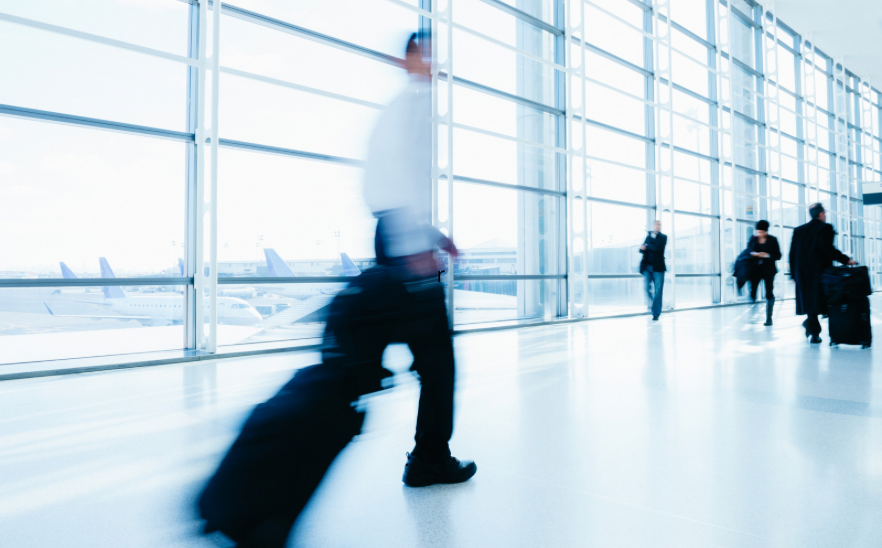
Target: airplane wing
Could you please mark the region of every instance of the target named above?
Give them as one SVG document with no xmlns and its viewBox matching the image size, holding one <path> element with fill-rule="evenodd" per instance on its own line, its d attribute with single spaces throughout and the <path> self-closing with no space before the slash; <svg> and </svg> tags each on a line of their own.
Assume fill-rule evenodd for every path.
<svg viewBox="0 0 882 548">
<path fill-rule="evenodd" d="M 268 328 L 288 326 L 330 304 L 333 301 L 334 295 L 315 295 L 296 304 L 256 324 L 255 327 Z"/>
<path fill-rule="evenodd" d="M 145 316 L 134 316 L 112 315 L 69 315 L 57 314 L 52 311 L 48 304 L 44 302 L 44 305 L 52 316 L 63 318 L 79 318 L 99 320 L 103 319 L 124 320 L 135 320 L 142 324 L 153 325 L 157 323 L 157 318 Z M 97 303 L 88 303 L 92 305 Z"/>
</svg>

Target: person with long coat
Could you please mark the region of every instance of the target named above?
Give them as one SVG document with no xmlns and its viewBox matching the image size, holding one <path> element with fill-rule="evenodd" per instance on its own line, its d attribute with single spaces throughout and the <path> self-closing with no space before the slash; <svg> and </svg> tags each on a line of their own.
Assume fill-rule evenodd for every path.
<svg viewBox="0 0 882 548">
<path fill-rule="evenodd" d="M 811 220 L 807 223 L 794 229 L 789 256 L 791 275 L 796 287 L 796 315 L 808 315 L 803 324 L 807 336 L 812 344 L 820 343 L 821 326 L 817 315 L 825 313 L 826 307 L 821 279 L 823 271 L 837 261 L 843 264 L 853 265 L 857 263 L 834 247 L 835 232 L 832 226 L 826 223 L 826 213 L 821 203 L 815 203 L 809 209 Z"/>
</svg>

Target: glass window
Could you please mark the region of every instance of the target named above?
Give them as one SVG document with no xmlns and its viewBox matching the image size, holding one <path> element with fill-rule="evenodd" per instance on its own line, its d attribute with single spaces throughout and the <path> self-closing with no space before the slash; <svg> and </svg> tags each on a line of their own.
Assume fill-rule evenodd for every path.
<svg viewBox="0 0 882 548">
<path fill-rule="evenodd" d="M 282 0 L 236 0 L 235 6 L 340 39 L 387 54 L 403 58 L 407 37 L 419 27 L 419 15 L 408 9 L 383 0 L 327 0 L 319 2 L 293 2 Z"/>
<path fill-rule="evenodd" d="M 131 353 L 182 349 L 184 343 L 183 312 L 183 286 L 141 287 L 115 287 L 112 295 L 103 287 L 54 287 L 0 288 L 0 312 L 6 321 L 0 322 L 0 344 L 4 348 L 0 355 L 0 364 L 79 358 Z M 226 335 L 226 331 L 218 331 L 222 340 Z M 221 320 L 231 315 L 223 314 Z"/>
<path fill-rule="evenodd" d="M 646 131 L 645 122 L 645 103 L 636 100 L 608 88 L 586 81 L 586 111 L 588 118 L 611 126 L 620 128 L 639 135 L 644 135 Z"/>
<path fill-rule="evenodd" d="M 611 160 L 636 167 L 645 167 L 645 142 L 610 131 L 589 125 L 586 129 L 587 139 L 586 143 L 588 155 Z M 596 160 L 589 159 L 589 165 L 593 164 Z"/>
<path fill-rule="evenodd" d="M 733 71 L 734 105 L 736 111 L 752 118 L 756 119 L 756 108 L 755 77 L 751 74 L 736 65 Z M 727 94 L 727 90 L 723 88 L 722 93 Z"/>
<path fill-rule="evenodd" d="M 364 202 L 362 187 L 362 170 L 353 167 L 270 154 L 262 154 L 222 147 L 219 159 L 218 198 L 218 256 L 221 263 L 240 263 L 219 266 L 219 275 L 236 276 L 273 276 L 266 268 L 268 252 L 271 248 L 295 275 L 336 275 L 341 267 L 341 253 L 346 253 L 350 258 L 374 258 L 374 230 L 376 222 Z"/>
<path fill-rule="evenodd" d="M 619 57 L 637 66 L 643 67 L 644 43 L 644 37 L 638 29 L 642 29 L 643 10 L 624 1 L 619 1 L 615 4 L 630 12 L 630 17 L 625 18 L 629 24 L 616 19 L 594 7 L 587 4 L 584 5 L 584 14 L 587 40 L 590 44 Z M 604 8 L 611 12 L 612 2 L 604 3 Z"/>
<path fill-rule="evenodd" d="M 178 142 L 0 116 L 0 170 L 3 174 L 0 192 L 0 271 L 24 271 L 32 276 L 60 276 L 59 262 L 63 261 L 79 276 L 100 274 L 98 259 L 105 256 L 117 276 L 174 275 L 177 259 L 182 257 L 185 226 L 185 169 L 186 144 Z"/>
<path fill-rule="evenodd" d="M 386 104 L 396 97 L 407 83 L 406 72 L 399 67 L 300 36 L 290 34 L 225 15 L 222 19 L 221 61 L 222 66 L 245 71 L 346 96 L 382 104 Z M 226 86 L 222 86 L 220 96 L 222 102 L 226 101 Z"/>
<path fill-rule="evenodd" d="M 453 166 L 455 175 L 487 180 L 501 183 L 556 190 L 557 186 L 555 152 L 551 150 L 540 148 L 471 131 L 457 128 L 454 132 L 453 146 L 454 150 Z"/>
<path fill-rule="evenodd" d="M 675 229 L 676 237 L 673 242 L 675 267 L 677 274 L 702 274 L 718 272 L 714 259 L 713 236 L 714 221 L 709 218 L 680 214 L 675 214 Z M 680 299 L 678 294 L 678 305 Z"/>
<path fill-rule="evenodd" d="M 188 37 L 190 5 L 186 2 L 168 1 L 134 2 L 130 0 L 82 0 L 75 2 L 64 0 L 0 0 L 0 12 L 155 49 L 183 56 L 188 55 Z M 39 36 L 49 38 L 49 33 L 40 33 Z M 6 33 L 5 25 L 1 34 Z"/>
<path fill-rule="evenodd" d="M 736 16 L 732 18 L 733 36 L 732 52 L 735 58 L 751 68 L 756 68 L 755 61 L 756 61 L 754 37 L 754 28 Z"/>
<path fill-rule="evenodd" d="M 642 311 L 645 312 L 647 307 L 643 279 L 639 277 L 629 278 L 589 278 L 587 296 L 589 316 L 600 316 Z"/>
<path fill-rule="evenodd" d="M 455 6 L 453 11 L 454 21 L 489 37 L 542 58 L 552 60 L 554 56 L 554 36 L 547 32 L 510 14 L 480 0 L 455 0 Z M 455 63 L 461 60 L 457 58 Z"/>
<path fill-rule="evenodd" d="M 678 277 L 676 280 L 676 295 L 677 307 L 681 308 L 683 307 L 711 305 L 714 301 L 714 281 L 718 278 L 714 277 L 694 277 L 684 278 Z"/>
<path fill-rule="evenodd" d="M 652 212 L 644 208 L 630 207 L 590 201 L 587 203 L 589 232 L 588 236 L 587 267 L 588 274 L 615 274 L 638 273 L 641 256 L 638 251 L 647 234 L 647 221 Z"/>
<path fill-rule="evenodd" d="M 634 96 L 643 97 L 645 92 L 646 76 L 626 66 L 609 59 L 592 51 L 585 50 L 586 77 L 606 83 Z M 577 52 L 579 46 L 574 46 Z"/>
<path fill-rule="evenodd" d="M 529 58 L 508 49 L 464 31 L 455 29 L 453 35 L 454 75 L 502 91 L 541 103 L 553 106 L 555 98 L 554 91 L 554 79 L 556 70 L 551 66 Z"/>
<path fill-rule="evenodd" d="M 498 188 L 477 184 L 454 182 L 453 211 L 455 232 L 452 236 L 463 256 L 454 264 L 463 274 L 480 275 L 516 274 L 533 275 L 554 275 L 559 273 L 558 258 L 558 206 L 560 198 L 537 193 Z"/>
<path fill-rule="evenodd" d="M 673 0 L 671 4 L 671 16 L 673 21 L 681 25 L 698 36 L 705 39 L 707 38 L 707 4 L 706 0 Z"/>
<path fill-rule="evenodd" d="M 360 159 L 365 159 L 367 143 L 381 111 L 373 108 L 227 74 L 220 74 L 219 130 L 222 138 L 303 151 Z"/>
<path fill-rule="evenodd" d="M 779 44 L 777 47 L 778 72 L 779 84 L 790 91 L 796 92 L 795 81 L 795 55 Z"/>
<path fill-rule="evenodd" d="M 593 197 L 634 203 L 640 205 L 645 205 L 647 197 L 647 176 L 646 172 L 598 161 L 589 162 L 587 177 L 587 187 L 588 195 Z M 580 157 L 576 157 L 575 161 L 581 161 Z"/>
<path fill-rule="evenodd" d="M 460 123 L 516 138 L 547 145 L 555 145 L 556 129 L 556 118 L 551 114 L 459 85 L 454 85 L 454 105 L 453 114 L 455 123 Z M 446 86 L 439 89 L 440 95 L 446 95 Z M 459 156 L 455 154 L 455 162 L 459 161 Z"/>
<path fill-rule="evenodd" d="M 0 91 L 0 103 L 34 109 L 180 131 L 186 131 L 187 80 L 188 67 L 182 63 L 161 59 L 87 41 L 0 21 L 0 75 L 5 75 Z"/>
<path fill-rule="evenodd" d="M 558 316 L 558 295 L 561 282 L 554 279 L 508 281 L 504 280 L 454 281 L 454 310 L 453 317 L 455 325 L 470 325 L 506 321 L 536 319 L 551 319 Z"/>
</svg>

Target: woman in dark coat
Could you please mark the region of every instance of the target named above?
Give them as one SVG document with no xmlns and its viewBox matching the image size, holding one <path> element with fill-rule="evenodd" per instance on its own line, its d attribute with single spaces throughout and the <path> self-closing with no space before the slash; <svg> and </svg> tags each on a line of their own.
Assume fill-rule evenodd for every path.
<svg viewBox="0 0 882 548">
<path fill-rule="evenodd" d="M 747 250 L 752 258 L 752 267 L 750 273 L 750 297 L 755 302 L 760 281 L 764 281 L 766 300 L 766 319 L 765 326 L 771 326 L 774 303 L 773 285 L 775 276 L 777 272 L 776 261 L 780 260 L 782 256 L 777 238 L 768 234 L 769 222 L 761 219 L 756 225 L 756 232 L 749 242 Z"/>
</svg>

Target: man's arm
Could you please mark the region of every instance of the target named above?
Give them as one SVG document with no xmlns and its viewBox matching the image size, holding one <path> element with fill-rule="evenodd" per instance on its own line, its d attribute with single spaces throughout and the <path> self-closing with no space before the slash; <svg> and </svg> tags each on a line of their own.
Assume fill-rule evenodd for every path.
<svg viewBox="0 0 882 548">
<path fill-rule="evenodd" d="M 819 235 L 820 239 L 820 250 L 822 254 L 832 261 L 836 261 L 845 264 L 856 264 L 854 261 L 837 249 L 834 245 L 834 241 L 835 233 L 833 227 L 826 223 L 822 228 Z"/>
<path fill-rule="evenodd" d="M 789 250 L 788 260 L 789 264 L 790 275 L 791 279 L 795 279 L 794 274 L 796 267 L 796 257 L 795 250 L 800 237 L 800 229 L 795 229 L 791 238 L 791 246 Z"/>
</svg>

